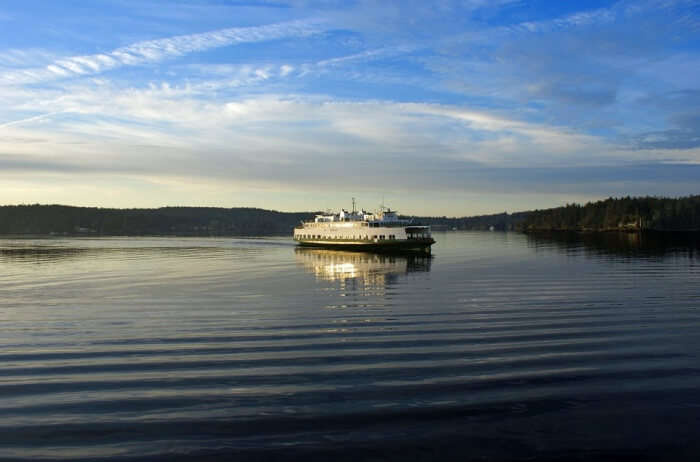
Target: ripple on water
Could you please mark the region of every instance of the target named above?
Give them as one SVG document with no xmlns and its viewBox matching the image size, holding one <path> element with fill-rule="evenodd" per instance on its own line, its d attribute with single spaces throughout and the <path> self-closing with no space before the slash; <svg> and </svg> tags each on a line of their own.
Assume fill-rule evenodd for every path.
<svg viewBox="0 0 700 462">
<path fill-rule="evenodd" d="M 588 448 L 632 457 L 646 447 L 697 447 L 693 433 L 700 404 L 700 306 L 700 274 L 696 252 L 675 243 L 666 250 L 627 239 L 616 249 L 614 242 L 548 238 L 498 233 L 440 233 L 432 258 L 295 249 L 290 239 L 133 238 L 0 240 L 0 318 L 3 335 L 0 339 L 0 458 L 90 459 L 108 457 L 279 456 L 289 454 L 355 458 L 371 453 L 390 458 L 424 454 L 427 461 L 445 447 L 492 459 L 552 455 Z"/>
</svg>

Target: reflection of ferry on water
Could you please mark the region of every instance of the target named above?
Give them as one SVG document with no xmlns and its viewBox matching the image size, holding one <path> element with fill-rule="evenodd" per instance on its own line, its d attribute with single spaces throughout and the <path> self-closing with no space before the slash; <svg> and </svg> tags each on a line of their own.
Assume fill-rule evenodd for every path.
<svg viewBox="0 0 700 462">
<path fill-rule="evenodd" d="M 361 279 L 372 284 L 377 279 L 381 279 L 385 282 L 398 276 L 413 272 L 430 272 L 431 256 L 371 253 L 323 249 L 315 248 L 297 247 L 295 252 L 298 260 L 306 268 L 315 274 L 318 279 L 333 280 Z"/>
<path fill-rule="evenodd" d="M 301 246 L 313 246 L 349 250 L 372 251 L 418 251 L 430 254 L 431 245 L 435 242 L 431 235 L 430 226 L 412 224 L 412 221 L 399 219 L 396 212 L 382 207 L 378 213 L 370 213 L 363 210 L 359 212 L 355 209 L 355 202 L 353 198 L 353 208 L 352 213 L 342 209 L 339 214 L 331 213 L 316 215 L 314 222 L 303 222 L 301 226 L 294 228 L 294 238 Z"/>
</svg>

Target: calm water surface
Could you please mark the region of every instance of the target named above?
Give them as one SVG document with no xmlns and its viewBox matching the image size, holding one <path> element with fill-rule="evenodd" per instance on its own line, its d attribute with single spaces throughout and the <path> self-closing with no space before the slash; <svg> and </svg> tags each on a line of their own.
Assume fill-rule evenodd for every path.
<svg viewBox="0 0 700 462">
<path fill-rule="evenodd" d="M 428 460 L 451 458 L 473 460 L 666 459 L 697 460 L 700 455 L 700 266 L 697 241 L 667 242 L 638 236 L 568 237 L 534 237 L 511 233 L 437 233 L 433 258 L 297 249 L 289 238 L 234 239 L 210 238 L 0 239 L 0 460 L 201 459 Z"/>
</svg>

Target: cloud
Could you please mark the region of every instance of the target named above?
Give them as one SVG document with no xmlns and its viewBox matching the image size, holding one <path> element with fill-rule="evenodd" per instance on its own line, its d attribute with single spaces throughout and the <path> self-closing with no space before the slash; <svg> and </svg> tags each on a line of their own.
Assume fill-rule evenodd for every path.
<svg viewBox="0 0 700 462">
<path fill-rule="evenodd" d="M 275 191 L 277 195 L 296 194 L 309 189 L 369 195 L 383 191 L 452 195 L 441 214 L 466 209 L 453 201 L 465 194 L 557 194 L 571 201 L 583 196 L 613 194 L 689 194 L 700 179 L 700 166 L 686 168 L 670 162 L 677 152 L 637 151 L 619 151 L 601 139 L 559 127 L 519 120 L 494 112 L 465 106 L 384 101 L 341 101 L 321 96 L 283 95 L 258 95 L 239 99 L 201 100 L 191 93 L 161 85 L 142 90 L 123 89 L 104 83 L 89 88 L 82 84 L 60 97 L 36 102 L 61 112 L 0 127 L 0 174 L 3 184 L 21 179 L 27 188 L 32 179 L 50 175 L 62 184 L 80 184 L 82 188 L 113 189 L 129 182 L 151 184 L 154 196 L 131 205 L 152 204 L 153 197 L 169 197 L 165 203 L 186 203 L 189 199 L 170 194 L 177 189 L 208 197 L 206 191 Z M 700 162 L 700 148 L 686 155 Z M 406 209 L 416 206 L 395 201 L 395 205 Z M 281 198 L 275 207 L 285 208 Z M 16 142 L 34 139 L 44 142 Z M 195 184 L 203 185 L 193 192 Z"/>
<path fill-rule="evenodd" d="M 54 60 L 55 55 L 45 50 L 34 48 L 28 49 L 9 49 L 0 51 L 0 69 L 5 68 L 11 68 L 33 66 L 38 66 L 47 64 Z"/>
<path fill-rule="evenodd" d="M 338 57 L 320 61 L 316 65 L 320 67 L 334 66 L 339 65 L 344 65 L 349 63 L 362 62 L 387 58 L 407 53 L 413 51 L 415 47 L 403 45 L 405 46 L 387 47 L 378 49 L 368 50 L 358 53 L 350 55 Z"/>
<path fill-rule="evenodd" d="M 585 76 L 589 78 L 554 78 L 548 82 L 544 82 L 538 85 L 532 85 L 529 87 L 530 95 L 541 98 L 554 99 L 565 104 L 572 104 L 586 106 L 604 106 L 613 104 L 616 100 L 617 94 L 617 89 L 613 82 L 604 79 L 600 80 L 596 80 L 590 79 L 590 76 Z"/>
<path fill-rule="evenodd" d="M 527 21 L 519 23 L 512 27 L 513 30 L 523 32 L 538 32 L 536 33 L 549 32 L 576 27 L 581 27 L 604 24 L 613 22 L 618 16 L 614 9 L 604 8 L 594 10 L 579 12 L 559 18 L 542 21 Z"/>
<path fill-rule="evenodd" d="M 61 113 L 59 112 L 52 112 L 48 113 L 39 115 L 26 118 L 4 123 L 0 123 L 0 129 L 10 127 L 14 125 L 18 125 L 38 121 Z"/>
<path fill-rule="evenodd" d="M 671 128 L 664 130 L 644 132 L 633 137 L 632 142 L 637 148 L 644 149 L 658 149 L 685 150 L 700 147 L 700 112 L 690 112 L 688 113 L 676 114 L 671 119 L 676 128 Z"/>
<path fill-rule="evenodd" d="M 259 181 L 284 181 L 285 175 L 311 180 L 304 171 L 333 176 L 333 171 L 343 171 L 343 164 L 349 162 L 360 168 L 366 178 L 382 174 L 386 183 L 399 186 L 405 177 L 417 180 L 421 175 L 436 188 L 455 187 L 475 169 L 602 165 L 614 165 L 624 158 L 626 162 L 648 160 L 647 154 L 619 151 L 598 138 L 559 127 L 513 119 L 493 112 L 452 105 L 382 101 L 352 102 L 318 96 L 284 95 L 251 96 L 241 99 L 203 100 L 196 97 L 196 92 L 162 85 L 143 90 L 119 89 L 107 84 L 90 87 L 80 86 L 58 97 L 48 93 L 48 99 L 35 98 L 34 103 L 54 109 L 51 114 L 24 118 L 1 125 L 0 151 L 9 152 L 19 149 L 16 143 L 2 140 L 34 137 L 49 140 L 40 147 L 26 145 L 20 149 L 25 156 L 41 158 L 51 151 L 50 161 L 104 170 L 143 171 L 153 175 L 194 175 L 203 177 L 238 176 L 240 172 Z M 455 179 L 441 185 L 444 176 Z"/>
<path fill-rule="evenodd" d="M 45 67 L 10 71 L 0 74 L 0 83 L 11 84 L 26 84 L 62 78 L 96 74 L 120 67 L 151 63 L 187 54 L 236 44 L 266 41 L 290 37 L 299 37 L 313 34 L 322 30 L 321 20 L 300 20 L 261 26 L 228 28 L 204 33 L 184 35 L 161 39 L 138 42 L 128 46 L 116 49 L 108 53 L 71 57 L 57 60 Z"/>
<path fill-rule="evenodd" d="M 669 129 L 669 130 L 644 133 L 636 137 L 636 147 L 643 149 L 688 149 L 700 147 L 700 130 L 691 130 Z"/>
<path fill-rule="evenodd" d="M 700 112 L 697 108 L 700 103 L 700 90 L 690 89 L 666 92 L 658 94 L 650 94 L 636 100 L 633 104 L 640 112 L 654 116 L 658 121 L 652 119 L 652 123 L 645 124 L 646 130 L 641 130 L 637 133 L 628 133 L 621 137 L 623 142 L 629 145 L 631 149 L 687 150 L 700 147 Z M 650 130 L 648 127 L 655 128 Z"/>
</svg>

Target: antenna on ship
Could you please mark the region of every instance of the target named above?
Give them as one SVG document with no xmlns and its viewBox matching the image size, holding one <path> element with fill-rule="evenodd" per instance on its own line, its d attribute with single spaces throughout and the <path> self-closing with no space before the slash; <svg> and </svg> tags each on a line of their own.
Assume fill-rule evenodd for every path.
<svg viewBox="0 0 700 462">
<path fill-rule="evenodd" d="M 355 199 L 356 198 L 352 197 L 352 202 L 353 206 L 352 211 L 354 215 L 356 212 L 356 206 Z"/>
</svg>

